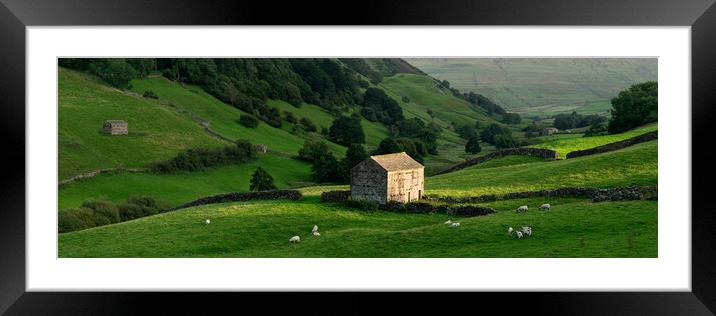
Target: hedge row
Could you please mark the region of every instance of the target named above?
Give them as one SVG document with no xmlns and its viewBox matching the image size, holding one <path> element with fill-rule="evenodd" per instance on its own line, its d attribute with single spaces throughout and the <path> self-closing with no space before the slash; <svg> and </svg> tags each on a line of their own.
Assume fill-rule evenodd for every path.
<svg viewBox="0 0 716 316">
<path fill-rule="evenodd" d="M 153 215 L 164 212 L 168 210 L 166 204 L 151 197 L 129 197 L 125 203 L 115 203 L 108 200 L 88 200 L 83 202 L 81 207 L 60 211 L 58 214 L 58 229 L 60 233 L 64 233 L 74 231 L 126 221 L 146 216 Z"/>
<path fill-rule="evenodd" d="M 436 174 L 443 174 L 459 170 L 481 163 L 494 159 L 506 156 L 517 155 L 540 157 L 547 159 L 557 159 L 559 156 L 557 152 L 553 150 L 538 148 L 532 148 L 523 147 L 519 148 L 512 148 L 496 151 L 488 154 L 464 161 Z"/>
<path fill-rule="evenodd" d="M 222 203 L 238 201 L 263 200 L 285 199 L 294 200 L 300 200 L 302 196 L 301 192 L 297 190 L 269 190 L 267 191 L 237 192 L 215 195 L 201 198 L 178 206 L 171 210 L 175 210 L 202 205 Z"/>
<path fill-rule="evenodd" d="M 433 195 L 425 195 L 424 198 L 429 201 L 434 201 L 452 203 L 466 203 L 487 202 L 499 200 L 503 200 L 518 199 L 536 197 L 586 197 L 591 198 L 594 202 L 609 201 L 635 200 L 648 199 L 653 200 L 657 199 L 657 187 L 653 186 L 625 186 L 627 187 L 601 188 L 568 187 L 550 190 L 545 190 L 529 191 L 509 193 L 500 196 L 494 195 L 486 195 L 462 197 L 441 196 Z"/>
<path fill-rule="evenodd" d="M 208 167 L 222 165 L 243 163 L 255 159 L 257 155 L 254 146 L 249 142 L 245 140 L 237 140 L 234 145 L 225 146 L 224 148 L 208 149 L 190 149 L 181 153 L 169 160 L 155 164 L 153 170 L 160 173 L 173 173 L 179 171 L 193 171 L 202 170 Z"/>
<path fill-rule="evenodd" d="M 658 131 L 654 131 L 621 141 L 608 144 L 584 150 L 573 151 L 567 154 L 566 157 L 568 159 L 601 153 L 608 152 L 621 149 L 641 143 L 653 140 L 658 138 Z"/>
</svg>

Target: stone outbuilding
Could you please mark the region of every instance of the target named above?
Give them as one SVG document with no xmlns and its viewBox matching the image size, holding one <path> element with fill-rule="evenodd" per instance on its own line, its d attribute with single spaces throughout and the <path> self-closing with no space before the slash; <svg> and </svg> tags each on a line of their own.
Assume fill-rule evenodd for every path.
<svg viewBox="0 0 716 316">
<path fill-rule="evenodd" d="M 540 134 L 542 135 L 540 136 L 548 136 L 553 134 L 559 131 L 558 130 L 558 129 L 553 127 L 549 127 L 541 130 Z"/>
<path fill-rule="evenodd" d="M 263 144 L 257 144 L 254 146 L 258 154 L 259 153 L 267 153 L 267 146 Z"/>
<path fill-rule="evenodd" d="M 421 199 L 424 192 L 424 166 L 413 159 L 404 152 L 399 153 L 371 156 L 351 169 L 350 176 L 350 191 L 352 199 L 361 199 L 373 201 L 382 204 L 392 201 L 405 203 Z"/>
<path fill-rule="evenodd" d="M 128 133 L 128 124 L 126 121 L 120 120 L 106 120 L 103 126 L 103 131 L 108 134 L 113 135 L 127 135 Z"/>
</svg>

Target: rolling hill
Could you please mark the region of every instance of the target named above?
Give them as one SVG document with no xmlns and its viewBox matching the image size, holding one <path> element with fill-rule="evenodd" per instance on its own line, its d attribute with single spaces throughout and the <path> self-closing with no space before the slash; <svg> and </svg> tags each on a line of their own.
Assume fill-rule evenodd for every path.
<svg viewBox="0 0 716 316">
<path fill-rule="evenodd" d="M 650 58 L 507 58 L 412 58 L 407 61 L 435 78 L 449 81 L 452 87 L 465 91 L 472 91 L 486 96 L 511 111 L 526 115 L 546 116 L 575 111 L 582 114 L 598 114 L 607 115 L 610 108 L 609 100 L 617 95 L 617 93 L 633 84 L 657 79 L 657 59 Z"/>
</svg>

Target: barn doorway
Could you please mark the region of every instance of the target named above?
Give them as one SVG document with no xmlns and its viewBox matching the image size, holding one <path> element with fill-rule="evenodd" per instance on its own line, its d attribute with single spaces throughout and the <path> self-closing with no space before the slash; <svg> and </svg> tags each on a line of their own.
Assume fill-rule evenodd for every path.
<svg viewBox="0 0 716 316">
<path fill-rule="evenodd" d="M 411 200 L 411 193 L 409 190 L 408 195 L 408 202 L 412 201 Z"/>
<path fill-rule="evenodd" d="M 422 190 L 418 190 L 418 200 L 422 199 Z"/>
</svg>

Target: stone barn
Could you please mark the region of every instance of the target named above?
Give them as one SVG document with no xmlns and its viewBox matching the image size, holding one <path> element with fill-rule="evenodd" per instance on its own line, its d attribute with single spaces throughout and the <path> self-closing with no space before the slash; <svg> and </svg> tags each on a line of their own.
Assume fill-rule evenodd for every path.
<svg viewBox="0 0 716 316">
<path fill-rule="evenodd" d="M 108 134 L 113 135 L 127 135 L 128 133 L 128 124 L 126 121 L 120 120 L 106 120 L 103 126 L 103 131 Z"/>
<path fill-rule="evenodd" d="M 372 156 L 350 169 L 350 193 L 352 199 L 363 199 L 385 204 L 390 201 L 405 203 L 421 199 L 424 192 L 424 166 L 411 158 L 404 152 L 399 153 Z"/>
<path fill-rule="evenodd" d="M 258 144 L 254 146 L 257 152 L 260 153 L 267 153 L 267 146 L 263 144 Z"/>
<path fill-rule="evenodd" d="M 542 135 L 540 136 L 548 136 L 553 134 L 559 131 L 558 130 L 558 129 L 553 127 L 549 127 L 541 130 L 540 134 Z"/>
</svg>

